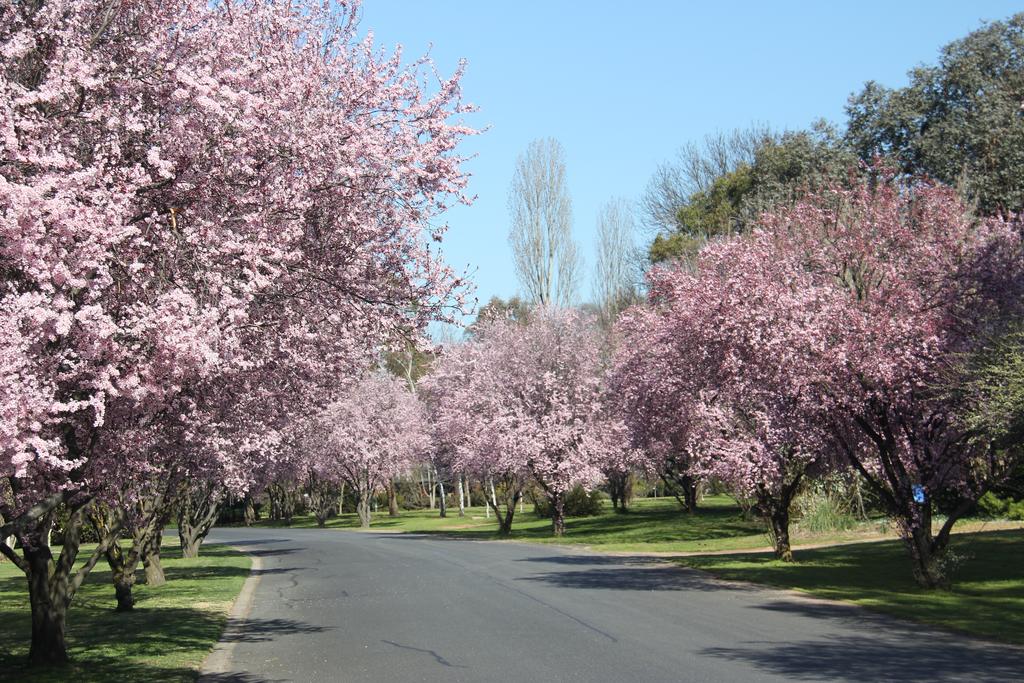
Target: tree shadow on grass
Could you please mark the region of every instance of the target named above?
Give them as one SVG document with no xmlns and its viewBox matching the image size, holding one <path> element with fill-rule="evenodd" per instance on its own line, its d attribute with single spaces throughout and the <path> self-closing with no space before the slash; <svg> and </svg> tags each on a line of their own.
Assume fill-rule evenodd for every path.
<svg viewBox="0 0 1024 683">
<path fill-rule="evenodd" d="M 60 670 L 40 670 L 26 666 L 27 641 L 17 651 L 0 653 L 0 678 L 31 681 L 37 680 L 114 681 L 128 680 L 149 681 L 193 681 L 196 673 L 191 668 L 142 664 L 138 659 L 158 655 L 173 656 L 205 651 L 219 640 L 237 643 L 258 643 L 271 641 L 283 636 L 324 632 L 323 627 L 288 619 L 251 619 L 229 624 L 224 616 L 206 611 L 183 608 L 148 608 L 121 615 L 112 613 L 89 615 L 87 628 L 69 628 L 69 654 L 73 664 Z M 125 676 L 126 669 L 131 671 L 130 678 Z"/>
</svg>

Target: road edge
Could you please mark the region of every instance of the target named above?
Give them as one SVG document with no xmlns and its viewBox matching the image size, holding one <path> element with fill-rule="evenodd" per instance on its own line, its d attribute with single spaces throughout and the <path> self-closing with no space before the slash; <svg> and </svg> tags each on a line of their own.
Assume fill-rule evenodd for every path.
<svg viewBox="0 0 1024 683">
<path fill-rule="evenodd" d="M 201 683 L 206 677 L 229 673 L 231 668 L 234 650 L 237 643 L 237 638 L 229 637 L 239 634 L 243 629 L 253 606 L 255 592 L 261 577 L 259 571 L 262 567 L 261 559 L 257 556 L 250 554 L 251 562 L 250 572 L 232 606 L 225 626 L 219 640 L 200 666 L 198 681 Z M 239 549 L 246 553 L 245 549 Z"/>
</svg>

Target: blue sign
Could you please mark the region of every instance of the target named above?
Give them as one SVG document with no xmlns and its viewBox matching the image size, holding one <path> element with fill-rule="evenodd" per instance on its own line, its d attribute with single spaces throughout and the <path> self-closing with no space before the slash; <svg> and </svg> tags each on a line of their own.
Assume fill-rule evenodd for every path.
<svg viewBox="0 0 1024 683">
<path fill-rule="evenodd" d="M 924 486 L 915 483 L 912 487 L 913 495 L 914 502 L 920 504 L 925 503 L 926 499 Z"/>
</svg>

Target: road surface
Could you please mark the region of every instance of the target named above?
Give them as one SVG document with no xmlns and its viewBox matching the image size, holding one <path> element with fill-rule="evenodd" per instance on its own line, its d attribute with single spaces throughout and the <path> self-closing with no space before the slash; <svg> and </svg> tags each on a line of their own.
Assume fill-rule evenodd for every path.
<svg viewBox="0 0 1024 683">
<path fill-rule="evenodd" d="M 653 563 L 650 558 L 610 557 L 569 549 L 517 543 L 461 541 L 414 535 L 283 529 L 215 529 L 208 541 L 235 544 L 261 559 L 249 617 L 230 625 L 219 655 L 220 672 L 206 674 L 202 681 L 249 683 L 265 681 L 541 681 L 673 681 L 716 682 L 777 681 L 1018 681 L 1024 679 L 1024 650 L 985 643 L 867 613 L 857 608 L 798 597 L 790 593 L 716 581 L 699 572 Z"/>
</svg>

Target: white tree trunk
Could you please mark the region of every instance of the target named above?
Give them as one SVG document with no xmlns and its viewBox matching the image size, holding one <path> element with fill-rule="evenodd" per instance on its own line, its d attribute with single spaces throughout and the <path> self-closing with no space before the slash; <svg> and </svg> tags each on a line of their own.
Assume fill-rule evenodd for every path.
<svg viewBox="0 0 1024 683">
<path fill-rule="evenodd" d="M 465 517 L 465 505 L 463 481 L 461 473 L 457 478 L 457 485 L 459 509 L 459 517 Z"/>
<path fill-rule="evenodd" d="M 436 502 L 435 487 L 431 469 L 425 467 L 426 471 L 427 486 L 429 493 L 429 502 L 431 510 L 435 509 Z"/>
</svg>

